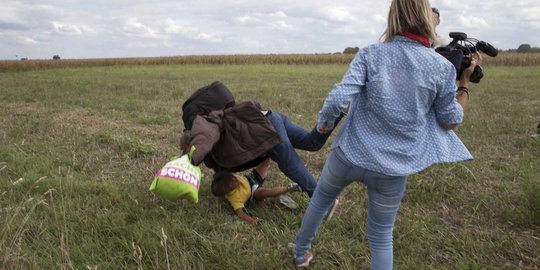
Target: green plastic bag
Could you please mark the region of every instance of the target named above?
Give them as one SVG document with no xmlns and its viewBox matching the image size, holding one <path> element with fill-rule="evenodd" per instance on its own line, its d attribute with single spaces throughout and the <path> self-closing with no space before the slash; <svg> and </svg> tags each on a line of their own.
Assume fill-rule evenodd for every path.
<svg viewBox="0 0 540 270">
<path fill-rule="evenodd" d="M 179 158 L 175 157 L 156 173 L 156 175 L 149 189 L 151 191 L 163 198 L 171 201 L 179 199 L 188 199 L 195 203 L 198 203 L 198 192 L 203 176 L 203 174 L 198 166 L 192 165 L 187 154 Z"/>
</svg>

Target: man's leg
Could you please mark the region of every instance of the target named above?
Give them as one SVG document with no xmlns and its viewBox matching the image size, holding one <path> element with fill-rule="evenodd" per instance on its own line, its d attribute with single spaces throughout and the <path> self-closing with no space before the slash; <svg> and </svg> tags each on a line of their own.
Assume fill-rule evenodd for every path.
<svg viewBox="0 0 540 270">
<path fill-rule="evenodd" d="M 277 113 L 281 118 L 287 134 L 290 141 L 294 148 L 313 152 L 318 151 L 323 147 L 330 136 L 332 132 L 324 133 L 319 133 L 315 127 L 309 132 L 297 124 L 293 122 L 287 117 L 283 114 Z M 336 121 L 334 127 L 337 126 L 344 114 L 342 114 Z"/>
<path fill-rule="evenodd" d="M 299 149 L 313 152 L 321 149 L 324 145 L 331 134 L 332 133 L 323 134 L 318 132 L 315 128 L 310 132 L 293 122 L 287 117 L 284 115 L 280 114 L 284 126 L 288 137 L 292 144 L 295 149 Z"/>
<path fill-rule="evenodd" d="M 282 143 L 271 149 L 268 154 L 271 159 L 276 162 L 280 170 L 290 179 L 301 187 L 311 197 L 317 184 L 315 177 L 309 172 L 304 163 L 295 150 L 287 134 L 282 117 L 276 113 L 272 113 L 267 116 L 282 140 Z"/>
</svg>

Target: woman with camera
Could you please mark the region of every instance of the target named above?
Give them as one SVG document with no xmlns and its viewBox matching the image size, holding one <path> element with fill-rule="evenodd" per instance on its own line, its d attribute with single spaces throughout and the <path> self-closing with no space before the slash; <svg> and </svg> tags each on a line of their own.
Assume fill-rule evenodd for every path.
<svg viewBox="0 0 540 270">
<path fill-rule="evenodd" d="M 313 257 L 311 244 L 327 211 L 345 187 L 354 182 L 361 182 L 367 187 L 368 205 L 367 237 L 370 247 L 372 269 L 393 269 L 393 229 L 397 213 L 406 188 L 407 177 L 422 170 L 435 163 L 464 161 L 472 159 L 471 155 L 452 129 L 462 122 L 468 97 L 469 78 L 474 69 L 481 61 L 480 54 L 475 54 L 469 66 L 461 78 L 457 90 L 455 82 L 456 72 L 451 63 L 431 48 L 431 40 L 436 39 L 432 11 L 428 0 L 393 0 L 390 6 L 386 31 L 381 38 L 383 42 L 366 47 L 357 54 L 341 82 L 336 84 L 326 99 L 320 113 L 317 127 L 320 132 L 332 131 L 334 121 L 344 109 L 348 107 L 348 115 L 335 139 L 318 183 L 295 240 L 295 262 L 298 267 L 308 266 Z"/>
</svg>

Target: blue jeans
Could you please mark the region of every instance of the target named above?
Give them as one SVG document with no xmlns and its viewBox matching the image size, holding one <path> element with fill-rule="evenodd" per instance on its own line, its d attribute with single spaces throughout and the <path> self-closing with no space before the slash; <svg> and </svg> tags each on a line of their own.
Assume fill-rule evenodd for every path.
<svg viewBox="0 0 540 270">
<path fill-rule="evenodd" d="M 361 168 L 354 165 L 347 159 L 339 147 L 332 150 L 324 166 L 320 180 L 304 216 L 301 227 L 297 234 L 295 242 L 295 259 L 303 259 L 304 254 L 308 251 L 326 213 L 344 188 L 354 182 L 361 182 L 367 186 L 368 198 L 368 228 L 367 235 L 372 259 L 371 263 L 372 269 L 393 269 L 393 237 L 392 233 L 396 216 L 406 188 L 407 176 L 388 176 Z"/>
<path fill-rule="evenodd" d="M 281 138 L 282 143 L 272 148 L 268 154 L 271 159 L 276 162 L 280 170 L 290 179 L 297 184 L 311 197 L 317 185 L 316 179 L 308 170 L 302 159 L 300 158 L 295 149 L 310 151 L 319 151 L 324 145 L 331 134 L 320 134 L 315 128 L 310 132 L 294 123 L 286 116 L 276 112 L 271 112 L 267 117 Z"/>
</svg>

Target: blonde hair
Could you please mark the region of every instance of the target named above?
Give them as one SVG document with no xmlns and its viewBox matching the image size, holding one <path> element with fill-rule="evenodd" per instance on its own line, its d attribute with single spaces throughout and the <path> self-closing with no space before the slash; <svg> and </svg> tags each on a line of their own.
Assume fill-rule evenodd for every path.
<svg viewBox="0 0 540 270">
<path fill-rule="evenodd" d="M 393 36 L 400 33 L 409 32 L 424 36 L 432 40 L 436 40 L 437 36 L 435 32 L 435 26 L 433 23 L 433 13 L 428 0 L 393 0 L 390 6 L 390 9 L 388 14 L 387 27 L 380 39 L 384 42 L 390 42 Z"/>
</svg>

